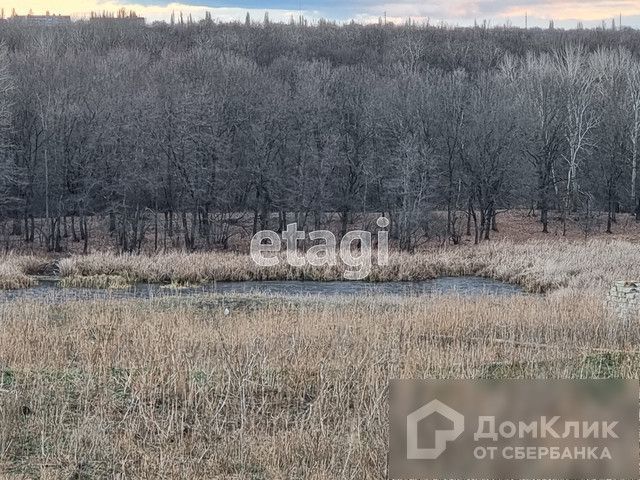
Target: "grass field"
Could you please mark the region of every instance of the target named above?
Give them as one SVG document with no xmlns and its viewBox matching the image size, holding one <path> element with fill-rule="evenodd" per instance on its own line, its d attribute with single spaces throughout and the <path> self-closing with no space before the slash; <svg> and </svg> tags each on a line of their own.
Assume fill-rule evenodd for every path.
<svg viewBox="0 0 640 480">
<path fill-rule="evenodd" d="M 376 297 L 325 301 L 261 297 L 203 297 L 187 302 L 155 301 L 81 302 L 55 306 L 24 301 L 0 305 L 0 340 L 1 362 L 0 407 L 4 413 L 0 428 L 0 468 L 4 473 L 43 478 L 254 478 L 384 478 L 386 465 L 386 405 L 388 380 L 395 378 L 550 378 L 637 377 L 640 372 L 639 325 L 623 328 L 605 311 L 600 296 L 564 290 L 550 295 L 502 298 L 410 298 Z"/>
</svg>

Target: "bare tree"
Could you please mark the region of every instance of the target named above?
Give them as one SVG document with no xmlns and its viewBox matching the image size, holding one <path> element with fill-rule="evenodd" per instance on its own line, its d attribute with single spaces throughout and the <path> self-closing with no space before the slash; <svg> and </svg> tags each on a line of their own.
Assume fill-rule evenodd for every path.
<svg viewBox="0 0 640 480">
<path fill-rule="evenodd" d="M 435 168 L 435 159 L 432 135 L 433 128 L 431 115 L 433 102 L 432 88 L 427 79 L 415 73 L 409 73 L 396 85 L 384 85 L 384 119 L 384 138 L 390 157 L 396 160 L 387 164 L 386 192 L 400 248 L 406 251 L 413 251 L 419 239 L 428 234 L 428 217 L 430 196 L 434 182 Z"/>
<path fill-rule="evenodd" d="M 441 160 L 440 175 L 444 179 L 445 201 L 447 216 L 446 237 L 455 244 L 460 243 L 460 233 L 457 226 L 461 198 L 461 170 L 458 153 L 462 139 L 462 132 L 468 112 L 469 94 L 468 84 L 469 80 L 463 71 L 458 70 L 435 79 L 436 96 L 432 113 L 435 117 L 434 134 L 436 146 L 436 152 Z M 471 218 L 469 217 L 467 223 L 469 227 Z"/>
<path fill-rule="evenodd" d="M 568 44 L 556 53 L 555 60 L 564 97 L 566 110 L 565 137 L 568 147 L 568 152 L 564 157 L 568 166 L 563 214 L 564 233 L 566 233 L 566 217 L 570 209 L 577 207 L 579 185 L 578 176 L 583 154 L 588 153 L 595 145 L 593 131 L 600 121 L 599 113 L 596 109 L 596 94 L 592 69 L 588 68 L 587 61 L 587 56 L 582 45 Z"/>
<path fill-rule="evenodd" d="M 636 221 L 640 221 L 640 199 L 638 196 L 637 179 L 638 173 L 638 162 L 640 151 L 640 75 L 640 65 L 636 62 L 632 62 L 627 71 L 628 77 L 628 94 L 627 98 L 630 112 L 630 124 L 629 133 L 631 144 L 631 173 L 630 198 L 635 209 Z"/>
<path fill-rule="evenodd" d="M 596 132 L 597 140 L 592 162 L 596 163 L 589 170 L 597 173 L 598 183 L 602 189 L 600 197 L 604 200 L 607 216 L 606 233 L 612 233 L 612 224 L 616 222 L 616 218 L 620 197 L 619 191 L 620 181 L 624 173 L 628 158 L 627 149 L 627 118 L 625 110 L 626 95 L 628 87 L 628 78 L 627 74 L 633 63 L 630 53 L 623 49 L 611 50 L 600 49 L 590 55 L 589 64 L 595 82 L 597 107 L 603 120 L 599 125 Z"/>
<path fill-rule="evenodd" d="M 555 172 L 558 158 L 561 152 L 561 147 L 565 117 L 565 112 L 557 82 L 557 72 L 553 67 L 552 58 L 548 55 L 534 56 L 529 54 L 519 71 L 520 73 L 516 81 L 520 89 L 519 99 L 523 108 L 522 136 L 527 140 L 522 145 L 527 158 L 532 164 L 537 178 L 536 189 L 537 206 L 540 211 L 540 218 L 543 233 L 548 233 L 549 211 L 551 207 L 552 195 L 556 186 Z"/>
<path fill-rule="evenodd" d="M 12 194 L 12 188 L 16 182 L 16 174 L 15 165 L 11 160 L 10 156 L 9 131 L 11 127 L 11 94 L 14 88 L 13 81 L 8 67 L 9 63 L 8 55 L 4 46 L 0 45 L 0 225 L 4 234 L 5 240 L 5 250 L 10 249 L 9 238 L 9 234 L 12 232 L 7 230 L 6 223 L 12 208 L 15 207 L 16 199 Z"/>
<path fill-rule="evenodd" d="M 460 144 L 459 154 L 465 173 L 465 180 L 469 194 L 469 208 L 475 229 L 475 244 L 482 240 L 489 240 L 491 230 L 496 228 L 496 215 L 500 204 L 507 205 L 515 179 L 514 173 L 518 168 L 513 164 L 514 142 L 516 130 L 514 105 L 507 100 L 512 92 L 508 83 L 504 81 L 493 81 L 488 77 L 482 77 L 472 90 L 468 122 L 463 131 L 463 139 Z M 479 211 L 480 219 L 476 214 L 476 207 Z"/>
</svg>

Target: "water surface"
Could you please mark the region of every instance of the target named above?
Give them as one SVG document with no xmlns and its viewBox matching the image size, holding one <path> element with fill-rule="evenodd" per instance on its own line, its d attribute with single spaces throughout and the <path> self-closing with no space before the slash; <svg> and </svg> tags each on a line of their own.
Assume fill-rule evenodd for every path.
<svg viewBox="0 0 640 480">
<path fill-rule="evenodd" d="M 126 289 L 61 288 L 56 280 L 45 280 L 35 287 L 18 290 L 0 291 L 0 302 L 21 299 L 40 299 L 56 303 L 75 300 L 116 299 L 147 299 L 163 297 L 188 297 L 206 293 L 231 294 L 265 294 L 270 295 L 331 297 L 336 296 L 389 295 L 414 296 L 442 294 L 458 294 L 464 296 L 491 295 L 518 295 L 524 293 L 520 287 L 489 279 L 477 277 L 443 277 L 431 280 L 410 282 L 389 282 L 379 283 L 357 282 L 275 281 L 223 282 L 179 289 L 153 284 L 139 284 Z"/>
</svg>

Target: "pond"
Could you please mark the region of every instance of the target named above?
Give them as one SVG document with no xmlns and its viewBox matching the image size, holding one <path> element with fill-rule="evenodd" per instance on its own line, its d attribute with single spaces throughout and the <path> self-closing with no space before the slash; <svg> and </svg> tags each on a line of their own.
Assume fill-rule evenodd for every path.
<svg viewBox="0 0 640 480">
<path fill-rule="evenodd" d="M 414 296 L 422 295 L 457 294 L 464 296 L 491 295 L 514 295 L 525 294 L 520 287 L 489 279 L 477 277 L 442 277 L 436 279 L 412 282 L 391 282 L 379 283 L 357 282 L 276 281 L 223 282 L 179 289 L 153 284 L 139 284 L 127 289 L 60 288 L 57 280 L 44 280 L 36 287 L 18 290 L 0 291 L 0 302 L 21 299 L 38 299 L 56 303 L 74 300 L 118 299 L 128 299 L 132 298 L 147 299 L 162 297 L 187 297 L 207 293 L 230 294 L 259 294 L 293 296 L 334 296 L 389 295 Z"/>
</svg>

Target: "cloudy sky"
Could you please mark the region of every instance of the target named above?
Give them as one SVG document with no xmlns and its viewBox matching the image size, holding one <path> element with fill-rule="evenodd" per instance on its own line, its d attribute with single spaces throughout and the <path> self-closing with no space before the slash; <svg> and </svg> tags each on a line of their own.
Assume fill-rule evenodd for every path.
<svg viewBox="0 0 640 480">
<path fill-rule="evenodd" d="M 574 27 L 579 20 L 586 26 L 598 25 L 605 19 L 609 24 L 612 18 L 622 15 L 623 25 L 640 28 L 640 0 L 398 0 L 180 0 L 176 3 L 165 0 L 0 0 L 0 4 L 8 13 L 14 7 L 18 13 L 42 13 L 46 11 L 69 14 L 79 17 L 88 15 L 92 11 L 116 10 L 122 7 L 133 9 L 150 20 L 168 19 L 172 11 L 190 14 L 195 18 L 200 18 L 209 10 L 213 17 L 220 20 L 243 20 L 247 11 L 256 19 L 261 19 L 268 10 L 272 20 L 287 20 L 301 10 L 308 19 L 326 18 L 344 22 L 354 19 L 360 22 L 374 22 L 386 13 L 388 19 L 403 22 L 410 18 L 419 23 L 423 22 L 467 25 L 486 20 L 499 25 L 510 23 L 514 25 L 524 25 L 524 16 L 529 15 L 529 25 L 546 26 L 551 18 L 557 26 Z"/>
</svg>

